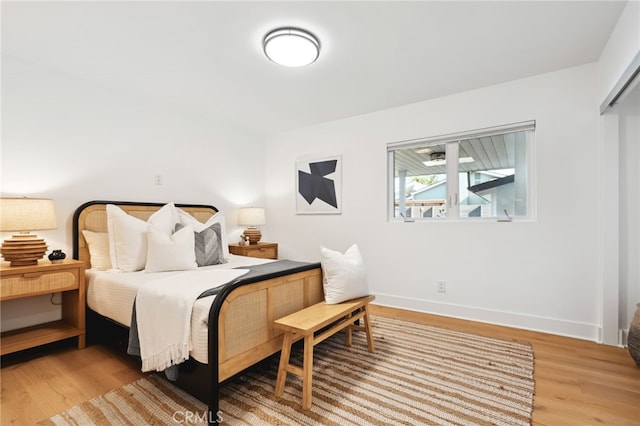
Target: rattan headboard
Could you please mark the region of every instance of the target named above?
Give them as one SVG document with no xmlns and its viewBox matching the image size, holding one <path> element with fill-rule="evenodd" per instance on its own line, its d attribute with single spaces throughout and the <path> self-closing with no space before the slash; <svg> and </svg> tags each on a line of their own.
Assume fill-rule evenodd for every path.
<svg viewBox="0 0 640 426">
<path fill-rule="evenodd" d="M 161 208 L 165 203 L 122 202 L 114 201 L 90 201 L 77 208 L 73 217 L 73 258 L 84 261 L 88 268 L 90 265 L 90 254 L 85 240 L 81 230 L 87 230 L 95 232 L 108 232 L 107 223 L 106 205 L 111 204 L 116 205 L 129 214 L 146 221 L 153 213 Z M 189 213 L 201 222 L 205 222 L 218 211 L 215 207 L 208 205 L 184 204 L 175 204 L 176 206 Z"/>
</svg>

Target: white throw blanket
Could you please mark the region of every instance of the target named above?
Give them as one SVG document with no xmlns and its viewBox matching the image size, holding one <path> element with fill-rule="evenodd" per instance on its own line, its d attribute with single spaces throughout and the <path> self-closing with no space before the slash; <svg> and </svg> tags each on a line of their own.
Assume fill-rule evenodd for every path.
<svg viewBox="0 0 640 426">
<path fill-rule="evenodd" d="M 140 353 L 142 361 L 142 371 L 162 371 L 171 366 L 187 360 L 192 346 L 190 329 L 192 308 L 198 296 L 207 290 L 227 283 L 247 273 L 249 269 L 217 269 L 213 270 L 198 270 L 188 271 L 152 282 L 139 289 L 135 300 L 138 333 L 140 345 Z"/>
</svg>

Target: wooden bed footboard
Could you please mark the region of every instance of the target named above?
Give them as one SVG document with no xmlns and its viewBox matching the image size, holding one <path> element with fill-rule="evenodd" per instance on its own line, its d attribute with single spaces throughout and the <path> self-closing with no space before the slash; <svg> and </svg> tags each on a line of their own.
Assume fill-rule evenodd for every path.
<svg viewBox="0 0 640 426">
<path fill-rule="evenodd" d="M 282 348 L 283 332 L 274 328 L 274 320 L 324 300 L 320 263 L 306 265 L 302 270 L 289 274 L 281 274 L 267 279 L 242 282 L 225 288 L 215 299 L 209 314 L 209 324 L 218 324 L 217 328 L 209 327 L 209 357 L 208 370 L 210 387 L 204 395 L 209 406 L 209 419 L 218 419 L 219 409 L 219 387 L 222 382 L 278 352 Z M 184 377 L 181 368 L 179 381 L 186 381 L 189 377 Z M 202 390 L 193 389 L 194 396 Z M 196 375 L 202 372 L 193 371 Z"/>
<path fill-rule="evenodd" d="M 261 360 L 279 351 L 282 345 L 283 332 L 274 328 L 273 323 L 277 319 L 323 300 L 322 275 L 318 267 L 309 270 L 237 287 L 227 295 L 221 305 L 218 321 L 218 351 L 219 381 L 223 381 Z"/>
</svg>

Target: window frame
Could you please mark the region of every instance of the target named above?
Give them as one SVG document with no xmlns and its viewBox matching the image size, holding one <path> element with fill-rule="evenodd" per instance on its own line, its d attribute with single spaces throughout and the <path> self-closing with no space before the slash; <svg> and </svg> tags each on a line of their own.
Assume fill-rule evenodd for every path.
<svg viewBox="0 0 640 426">
<path fill-rule="evenodd" d="M 459 190 L 459 169 L 457 161 L 450 161 L 446 163 L 447 207 L 447 213 L 445 217 L 413 218 L 405 218 L 401 212 L 401 217 L 395 217 L 395 151 L 401 149 L 420 148 L 433 145 L 446 145 L 446 157 L 458 158 L 459 143 L 465 140 L 518 132 L 525 132 L 526 172 L 526 201 L 527 215 L 510 215 L 509 221 L 532 221 L 536 219 L 535 157 L 534 153 L 536 122 L 535 120 L 514 123 L 430 137 L 387 143 L 387 214 L 389 222 L 426 222 L 477 221 L 486 222 L 505 221 L 506 216 L 474 217 L 460 217 Z"/>
</svg>

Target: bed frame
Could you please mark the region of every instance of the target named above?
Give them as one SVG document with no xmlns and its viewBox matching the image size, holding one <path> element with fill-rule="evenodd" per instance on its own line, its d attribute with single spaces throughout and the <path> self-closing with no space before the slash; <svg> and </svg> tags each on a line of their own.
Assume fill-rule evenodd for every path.
<svg viewBox="0 0 640 426">
<path fill-rule="evenodd" d="M 273 327 L 274 320 L 324 300 L 320 263 L 310 263 L 285 272 L 273 273 L 266 276 L 243 279 L 225 286 L 216 297 L 209 312 L 208 353 L 208 364 L 203 364 L 192 358 L 180 366 L 178 379 L 176 385 L 209 405 L 209 422 L 214 424 L 218 417 L 219 405 L 219 387 L 226 380 L 278 352 L 282 348 L 283 332 Z M 132 216 L 147 220 L 151 214 L 162 207 L 164 203 L 149 203 L 102 201 L 92 201 L 79 206 L 73 217 L 73 257 L 90 265 L 90 254 L 81 230 L 107 232 L 106 204 L 117 205 Z M 215 207 L 206 205 L 176 204 L 180 208 L 188 212 L 200 221 L 205 222 L 218 211 Z M 88 314 L 104 318 L 91 310 L 87 306 Z M 91 339 L 92 330 L 88 324 L 87 335 Z"/>
</svg>

